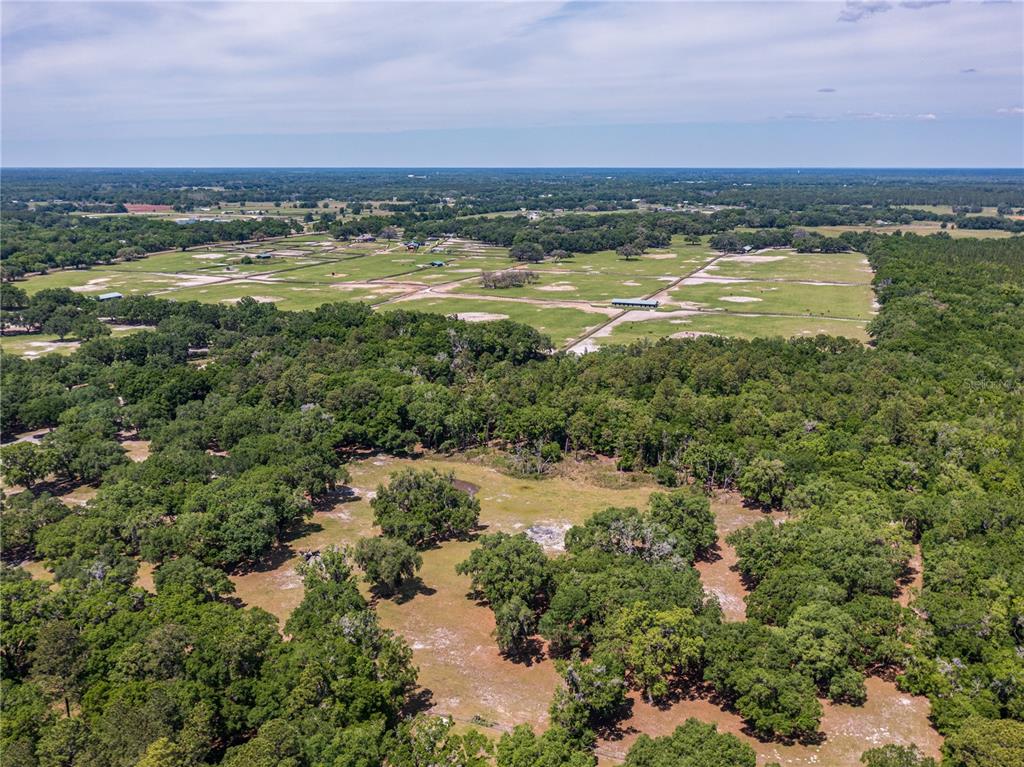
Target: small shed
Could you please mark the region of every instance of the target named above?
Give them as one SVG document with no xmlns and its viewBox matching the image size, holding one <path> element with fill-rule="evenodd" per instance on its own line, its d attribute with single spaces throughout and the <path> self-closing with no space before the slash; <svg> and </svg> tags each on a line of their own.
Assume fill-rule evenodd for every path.
<svg viewBox="0 0 1024 767">
<path fill-rule="evenodd" d="M 611 301 L 612 306 L 619 307 L 649 309 L 656 309 L 659 305 L 659 301 L 646 299 L 624 298 L 616 298 Z"/>
<path fill-rule="evenodd" d="M 97 301 L 106 301 L 123 298 L 123 294 L 119 292 L 107 292 L 109 293 L 104 293 L 97 296 Z"/>
<path fill-rule="evenodd" d="M 435 260 L 430 262 L 430 266 L 433 267 L 444 267 L 445 265 L 445 261 Z"/>
</svg>

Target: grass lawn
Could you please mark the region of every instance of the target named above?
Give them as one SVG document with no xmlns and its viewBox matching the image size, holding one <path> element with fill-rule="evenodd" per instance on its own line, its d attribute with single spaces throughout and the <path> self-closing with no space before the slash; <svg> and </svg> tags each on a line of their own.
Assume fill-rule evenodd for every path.
<svg viewBox="0 0 1024 767">
<path fill-rule="evenodd" d="M 377 288 L 354 288 L 323 286 L 305 286 L 282 283 L 256 282 L 237 282 L 233 283 L 199 286 L 171 291 L 161 297 L 177 301 L 198 301 L 206 303 L 228 303 L 235 302 L 248 295 L 261 301 L 274 303 L 278 308 L 285 310 L 309 310 L 326 303 L 350 300 L 380 301 L 405 290 L 400 288 L 384 286 Z"/>
<path fill-rule="evenodd" d="M 429 296 L 425 298 L 391 303 L 379 308 L 383 311 L 397 309 L 438 313 L 448 315 L 486 315 L 491 319 L 510 319 L 530 325 L 551 338 L 555 346 L 563 346 L 571 339 L 577 338 L 586 330 L 600 324 L 606 320 L 606 315 L 573 308 L 539 305 L 522 302 Z"/>
<path fill-rule="evenodd" d="M 772 313 L 860 319 L 866 320 L 872 317 L 873 291 L 869 285 L 838 286 L 796 283 L 752 281 L 728 283 L 705 283 L 697 285 L 681 285 L 671 292 L 674 301 L 697 303 L 704 307 L 737 313 Z"/>
<path fill-rule="evenodd" d="M 626 260 L 613 251 L 602 251 L 586 254 L 576 254 L 573 258 L 558 262 L 545 262 L 530 267 L 538 271 L 567 270 L 576 272 L 597 273 L 619 276 L 625 279 L 641 276 L 680 276 L 691 273 L 714 258 L 715 254 L 709 251 L 703 246 L 682 246 L 663 249 L 654 249 L 649 253 L 634 259 Z"/>
<path fill-rule="evenodd" d="M 415 280 L 418 272 L 442 271 L 429 266 L 429 262 L 432 258 L 413 253 L 393 251 L 393 252 L 354 257 L 350 256 L 338 261 L 320 261 L 275 275 L 275 279 L 292 282 L 331 284 L 347 281 L 363 281 L 388 277 Z"/>
<path fill-rule="evenodd" d="M 102 293 L 115 291 L 125 294 L 143 294 L 176 286 L 188 282 L 190 278 L 188 274 L 154 273 L 139 273 L 114 271 L 111 267 L 96 267 L 92 269 L 57 271 L 32 277 L 25 281 L 14 283 L 31 295 L 48 288 L 71 288 L 86 295 L 97 295 Z"/>
<path fill-rule="evenodd" d="M 0 336 L 0 347 L 6 353 L 29 358 L 33 358 L 52 353 L 67 355 L 73 353 L 81 343 L 76 339 L 70 337 L 61 342 L 56 335 L 37 333 Z M 152 330 L 152 327 L 142 327 L 119 326 L 112 328 L 111 336 L 118 337 L 145 330 Z"/>
<path fill-rule="evenodd" d="M 476 280 L 460 285 L 453 293 L 483 294 L 517 298 L 524 297 L 551 300 L 567 300 L 600 302 L 605 303 L 614 298 L 632 298 L 646 296 L 663 289 L 675 278 L 661 278 L 639 275 L 628 277 L 615 274 L 572 272 L 559 272 L 548 270 L 538 272 L 539 282 L 524 286 L 497 290 L 485 289 Z"/>
<path fill-rule="evenodd" d="M 626 344 L 643 339 L 654 341 L 660 338 L 689 333 L 712 333 L 718 335 L 749 339 L 757 337 L 781 336 L 785 338 L 823 334 L 849 337 L 863 342 L 868 340 L 865 321 L 854 322 L 824 318 L 777 317 L 725 314 L 695 313 L 684 317 L 628 322 L 615 326 L 610 335 L 593 339 L 599 345 Z"/>
<path fill-rule="evenodd" d="M 710 276 L 750 279 L 774 279 L 831 282 L 870 283 L 873 274 L 864 256 L 858 253 L 824 254 L 801 254 L 794 251 L 774 251 L 752 256 L 724 256 L 706 269 Z"/>
</svg>

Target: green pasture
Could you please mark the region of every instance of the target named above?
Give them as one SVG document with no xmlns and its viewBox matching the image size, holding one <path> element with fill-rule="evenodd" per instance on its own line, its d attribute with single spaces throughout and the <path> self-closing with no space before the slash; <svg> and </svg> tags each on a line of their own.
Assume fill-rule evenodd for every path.
<svg viewBox="0 0 1024 767">
<path fill-rule="evenodd" d="M 792 251 L 773 250 L 765 253 L 746 256 L 730 256 L 722 257 L 706 269 L 708 276 L 762 280 L 766 279 L 827 282 L 870 283 L 873 273 L 864 256 L 858 253 L 823 254 L 817 253 L 802 254 Z"/>
<path fill-rule="evenodd" d="M 311 310 L 323 304 L 351 300 L 363 300 L 371 302 L 379 302 L 401 293 L 401 289 L 385 287 L 375 288 L 355 288 L 349 289 L 344 286 L 334 287 L 325 285 L 316 287 L 264 282 L 235 282 L 230 283 L 199 286 L 172 291 L 161 297 L 177 301 L 198 301 L 206 303 L 233 303 L 248 295 L 264 302 L 274 303 L 281 310 Z"/>
<path fill-rule="evenodd" d="M 873 291 L 869 285 L 836 286 L 830 285 L 812 285 L 795 282 L 777 282 L 753 281 L 749 282 L 717 283 L 710 282 L 697 285 L 681 285 L 671 292 L 672 301 L 695 303 L 707 308 L 736 313 L 769 313 L 847 318 L 869 320 L 872 316 Z"/>
<path fill-rule="evenodd" d="M 437 313 L 446 315 L 467 314 L 505 315 L 493 317 L 499 319 L 506 318 L 532 326 L 549 337 L 556 346 L 562 346 L 572 339 L 577 338 L 587 330 L 601 324 L 608 319 L 605 315 L 573 308 L 540 305 L 523 302 L 428 296 L 422 299 L 410 300 L 392 303 L 379 307 L 383 311 L 401 309 Z"/>
<path fill-rule="evenodd" d="M 71 337 L 61 341 L 56 335 L 40 333 L 25 333 L 21 334 L 0 336 L 0 349 L 7 353 L 30 358 L 34 358 L 52 353 L 67 355 L 75 351 L 80 346 L 80 341 Z M 112 327 L 111 336 L 116 337 L 127 335 L 145 330 L 153 330 L 148 326 L 131 327 L 127 326 Z"/>
<path fill-rule="evenodd" d="M 176 286 L 189 279 L 187 275 L 114 271 L 114 267 L 95 267 L 91 269 L 56 271 L 43 275 L 34 276 L 27 280 L 16 284 L 31 295 L 44 289 L 55 288 L 70 288 L 87 295 L 95 296 L 107 292 L 119 292 L 126 295 L 135 294 L 144 294 Z"/>
<path fill-rule="evenodd" d="M 539 281 L 526 286 L 494 290 L 483 288 L 478 281 L 468 282 L 455 288 L 454 293 L 495 295 L 517 298 L 531 298 L 555 301 L 561 300 L 599 302 L 607 303 L 614 298 L 635 298 L 649 295 L 667 287 L 670 282 L 654 277 L 638 276 L 630 277 L 600 273 L 538 271 Z"/>
<path fill-rule="evenodd" d="M 665 337 L 681 337 L 685 334 L 709 333 L 718 335 L 747 339 L 780 336 L 786 338 L 806 336 L 811 337 L 821 334 L 847 337 L 866 342 L 868 338 L 865 321 L 847 321 L 825 318 L 784 317 L 702 312 L 674 318 L 624 322 L 614 327 L 610 335 L 593 339 L 597 345 L 626 344 L 645 339 L 653 341 Z"/>
</svg>

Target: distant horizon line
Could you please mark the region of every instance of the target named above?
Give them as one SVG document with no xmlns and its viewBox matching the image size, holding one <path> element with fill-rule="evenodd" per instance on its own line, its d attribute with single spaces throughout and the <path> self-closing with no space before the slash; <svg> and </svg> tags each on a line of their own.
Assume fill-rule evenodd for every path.
<svg viewBox="0 0 1024 767">
<path fill-rule="evenodd" d="M 136 165 L 114 166 L 71 165 L 66 166 L 30 165 L 0 165 L 0 172 L 12 170 L 137 170 L 141 171 L 156 170 L 356 170 L 387 171 L 406 170 L 417 171 L 465 170 L 578 170 L 582 171 L 627 170 L 704 171 L 712 170 L 743 171 L 782 171 L 786 170 L 801 171 L 995 171 L 1024 172 L 1024 166 L 877 166 L 867 165 L 833 166 L 797 165 L 731 166 L 723 165 L 709 166 L 604 165 L 571 165 L 567 166 L 547 165 L 476 165 L 454 166 L 404 165 L 384 166 L 333 165 L 303 165 L 287 166 L 259 165 Z"/>
</svg>

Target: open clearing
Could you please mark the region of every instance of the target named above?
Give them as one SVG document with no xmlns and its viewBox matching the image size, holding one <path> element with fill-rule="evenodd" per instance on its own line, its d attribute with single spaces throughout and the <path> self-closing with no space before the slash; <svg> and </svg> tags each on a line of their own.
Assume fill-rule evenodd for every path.
<svg viewBox="0 0 1024 767">
<path fill-rule="evenodd" d="M 349 463 L 351 495 L 316 513 L 299 534 L 271 555 L 263 568 L 234 578 L 238 596 L 248 605 L 263 607 L 283 621 L 302 599 L 302 584 L 295 570 L 301 551 L 354 542 L 360 536 L 375 534 L 369 500 L 375 488 L 395 471 L 406 466 L 454 471 L 457 478 L 478 487 L 483 532 L 522 532 L 536 524 L 551 533 L 556 544 L 559 533 L 607 506 L 644 506 L 651 491 L 659 490 L 643 475 L 617 473 L 609 462 L 575 463 L 567 460 L 557 476 L 539 481 L 511 478 L 484 464 L 468 460 L 428 457 L 413 460 L 379 456 Z M 469 579 L 455 574 L 454 565 L 466 558 L 477 543 L 457 540 L 424 552 L 418 581 L 408 585 L 398 597 L 375 604 L 383 623 L 403 636 L 412 647 L 423 693 L 433 711 L 466 723 L 476 717 L 492 723 L 495 735 L 522 721 L 544 728 L 551 696 L 560 682 L 550 659 L 527 664 L 510 662 L 499 655 L 491 632 L 495 624 L 490 609 L 467 598 Z M 774 760 L 788 766 L 832 765 L 854 767 L 863 749 L 886 743 L 917 743 L 925 752 L 936 756 L 942 740 L 929 724 L 927 699 L 901 693 L 890 683 L 874 677 L 868 680 L 868 701 L 862 708 L 824 703 L 823 744 L 793 745 L 758 741 L 744 732 L 742 720 L 699 690 L 665 708 L 652 707 L 635 698 L 632 715 L 621 723 L 621 735 L 598 743 L 602 764 L 619 763 L 639 733 L 667 734 L 691 715 L 715 723 L 754 746 L 760 765 Z M 719 595 L 729 620 L 743 619 L 743 586 L 733 567 L 736 555 L 724 541 L 717 553 L 697 565 L 707 589 Z M 744 507 L 735 495 L 721 493 L 713 502 L 720 537 L 762 517 L 761 512 Z M 551 544 L 548 553 L 555 557 L 558 548 Z"/>
<path fill-rule="evenodd" d="M 781 336 L 785 338 L 798 337 L 812 337 L 819 334 L 847 337 L 867 342 L 866 322 L 818 318 L 811 321 L 801 317 L 766 316 L 737 313 L 700 313 L 694 312 L 670 319 L 651 318 L 639 321 L 625 321 L 612 327 L 607 335 L 590 337 L 595 346 L 619 343 L 628 343 L 644 339 L 653 341 L 665 337 L 676 337 L 683 338 L 706 334 L 745 338 Z"/>
<path fill-rule="evenodd" d="M 76 340 L 59 340 L 56 335 L 37 333 L 0 336 L 0 347 L 4 352 L 24 357 L 30 359 L 53 353 L 64 355 L 71 354 L 80 346 L 80 342 Z M 153 330 L 149 326 L 113 326 L 111 330 L 111 335 L 117 337 L 145 330 Z"/>
<path fill-rule="evenodd" d="M 475 321 L 502 316 L 531 325 L 550 337 L 557 348 L 583 352 L 611 343 L 711 333 L 738 337 L 844 335 L 867 342 L 867 322 L 874 314 L 870 267 L 862 254 L 800 254 L 788 249 L 773 249 L 740 256 L 711 252 L 706 239 L 691 245 L 676 235 L 668 246 L 626 261 L 611 250 L 534 264 L 510 262 L 505 248 L 457 238 L 439 240 L 412 252 L 398 242 L 338 242 L 320 233 L 273 241 L 211 246 L 156 254 L 131 262 L 33 276 L 23 283 L 29 294 L 48 287 L 67 287 L 90 296 L 115 290 L 124 294 L 152 294 L 174 300 L 233 304 L 247 295 L 287 310 L 303 310 L 339 300 L 364 301 L 385 310 L 402 308 L 456 315 Z M 479 284 L 481 271 L 531 269 L 539 280 L 523 287 L 488 289 Z M 646 298 L 660 301 L 658 311 L 624 311 L 611 305 L 614 298 Z"/>
</svg>

